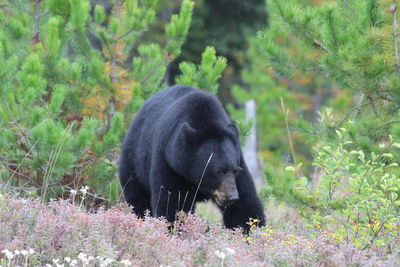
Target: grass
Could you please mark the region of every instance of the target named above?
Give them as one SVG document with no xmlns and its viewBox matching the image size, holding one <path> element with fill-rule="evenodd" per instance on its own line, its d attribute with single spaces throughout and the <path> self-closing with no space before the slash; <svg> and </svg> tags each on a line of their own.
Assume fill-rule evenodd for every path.
<svg viewBox="0 0 400 267">
<path fill-rule="evenodd" d="M 212 223 L 217 223 L 222 221 L 222 216 L 220 211 L 216 205 L 210 200 L 210 201 L 199 203 L 196 204 L 196 209 L 195 214 L 205 221 Z"/>
</svg>

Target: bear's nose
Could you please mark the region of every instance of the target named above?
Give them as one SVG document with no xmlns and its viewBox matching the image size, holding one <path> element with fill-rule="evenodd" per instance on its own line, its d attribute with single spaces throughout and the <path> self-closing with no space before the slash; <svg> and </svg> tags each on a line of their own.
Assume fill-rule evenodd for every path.
<svg viewBox="0 0 400 267">
<path fill-rule="evenodd" d="M 229 206 L 231 205 L 238 200 L 239 200 L 239 195 L 237 194 L 230 196 L 227 198 L 226 199 L 224 202 L 224 206 Z"/>
<path fill-rule="evenodd" d="M 236 194 L 231 196 L 227 199 L 230 201 L 235 201 L 239 200 L 239 196 L 240 195 Z"/>
</svg>

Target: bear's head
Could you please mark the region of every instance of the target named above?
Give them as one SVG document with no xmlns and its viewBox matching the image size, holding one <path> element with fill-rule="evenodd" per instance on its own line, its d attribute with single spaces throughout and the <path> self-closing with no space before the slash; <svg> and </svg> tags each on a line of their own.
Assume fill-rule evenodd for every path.
<svg viewBox="0 0 400 267">
<path fill-rule="evenodd" d="M 188 122 L 184 122 L 179 126 L 167 145 L 166 153 L 167 162 L 174 171 L 185 178 L 192 183 L 194 187 L 198 187 L 200 192 L 205 196 L 211 198 L 220 206 L 229 206 L 235 201 L 239 199 L 239 194 L 236 186 L 238 175 L 242 170 L 240 166 L 241 156 L 239 141 L 239 133 L 235 125 L 231 123 L 222 127 L 221 126 L 198 129 L 193 128 Z"/>
</svg>

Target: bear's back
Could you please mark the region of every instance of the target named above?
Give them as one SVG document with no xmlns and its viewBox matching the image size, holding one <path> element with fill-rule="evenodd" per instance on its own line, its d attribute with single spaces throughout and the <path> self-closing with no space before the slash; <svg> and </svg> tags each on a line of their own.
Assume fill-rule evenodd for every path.
<svg viewBox="0 0 400 267">
<path fill-rule="evenodd" d="M 194 123 L 210 121 L 210 119 L 224 120 L 229 121 L 229 120 L 222 106 L 216 97 L 213 95 L 193 87 L 181 85 L 176 85 L 160 91 L 145 102 L 136 115 L 133 123 L 137 122 L 137 126 L 146 131 L 144 128 L 154 128 L 159 126 L 158 123 L 160 121 L 168 123 L 182 121 L 194 122 Z"/>
<path fill-rule="evenodd" d="M 151 165 L 152 152 L 153 148 L 163 143 L 176 128 L 179 123 L 186 120 L 191 116 L 190 107 L 197 108 L 192 102 L 197 102 L 203 98 L 212 98 L 213 96 L 200 90 L 189 86 L 180 85 L 177 85 L 161 90 L 145 102 L 136 114 L 131 123 L 124 141 L 123 147 L 124 153 L 136 167 L 136 171 L 140 179 L 148 176 Z"/>
</svg>

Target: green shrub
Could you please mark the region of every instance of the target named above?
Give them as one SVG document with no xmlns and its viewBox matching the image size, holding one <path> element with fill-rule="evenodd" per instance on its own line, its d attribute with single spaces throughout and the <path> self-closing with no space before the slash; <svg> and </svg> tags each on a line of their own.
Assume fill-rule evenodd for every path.
<svg viewBox="0 0 400 267">
<path fill-rule="evenodd" d="M 175 14 L 165 28 L 165 37 L 160 44 L 145 42 L 141 38 L 155 18 L 157 0 L 135 1 L 116 1 L 110 14 L 106 14 L 103 6 L 95 6 L 91 17 L 89 0 L 50 0 L 46 1 L 5 1 L 0 12 L 0 97 L 0 154 L 1 160 L 0 173 L 2 190 L 14 189 L 47 199 L 65 195 L 65 189 L 77 189 L 89 184 L 93 202 L 106 200 L 115 202 L 120 197 L 116 175 L 120 141 L 132 116 L 144 100 L 165 86 L 163 79 L 168 64 L 177 57 L 188 32 L 194 2 L 184 0 L 179 14 Z M 225 60 L 215 57 L 215 51 L 210 47 L 205 53 L 208 62 L 200 66 L 202 75 L 212 75 L 201 86 L 215 88 L 217 80 L 225 66 Z M 186 82 L 197 86 L 202 77 L 190 77 L 195 73 L 186 73 Z"/>
</svg>

